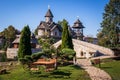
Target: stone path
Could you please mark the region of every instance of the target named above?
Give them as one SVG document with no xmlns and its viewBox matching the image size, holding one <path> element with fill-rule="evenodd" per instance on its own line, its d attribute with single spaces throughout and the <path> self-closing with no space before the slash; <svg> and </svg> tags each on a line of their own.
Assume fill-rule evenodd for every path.
<svg viewBox="0 0 120 80">
<path fill-rule="evenodd" d="M 78 59 L 77 61 L 77 65 L 81 66 L 84 70 L 85 68 L 85 71 L 87 71 L 91 78 L 91 80 L 112 80 L 110 76 L 104 71 L 91 65 L 90 60 L 88 59 Z"/>
</svg>

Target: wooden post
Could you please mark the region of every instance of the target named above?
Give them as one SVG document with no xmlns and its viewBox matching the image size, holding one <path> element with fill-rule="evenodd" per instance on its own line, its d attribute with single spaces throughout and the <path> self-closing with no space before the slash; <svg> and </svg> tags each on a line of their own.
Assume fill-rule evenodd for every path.
<svg viewBox="0 0 120 80">
<path fill-rule="evenodd" d="M 99 69 L 101 66 L 101 62 L 99 57 Z"/>
</svg>

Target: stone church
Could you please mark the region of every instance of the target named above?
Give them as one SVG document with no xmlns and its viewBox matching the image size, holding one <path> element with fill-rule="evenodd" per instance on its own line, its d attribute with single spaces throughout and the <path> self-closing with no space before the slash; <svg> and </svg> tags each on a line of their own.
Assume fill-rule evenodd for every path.
<svg viewBox="0 0 120 80">
<path fill-rule="evenodd" d="M 54 17 L 50 9 L 49 8 L 45 16 L 45 21 L 41 21 L 38 27 L 37 26 L 38 32 L 37 38 L 38 36 L 38 38 L 43 37 L 47 36 L 45 37 L 51 37 L 55 38 L 60 39 L 62 34 L 62 27 L 53 21 L 53 17 Z"/>
</svg>

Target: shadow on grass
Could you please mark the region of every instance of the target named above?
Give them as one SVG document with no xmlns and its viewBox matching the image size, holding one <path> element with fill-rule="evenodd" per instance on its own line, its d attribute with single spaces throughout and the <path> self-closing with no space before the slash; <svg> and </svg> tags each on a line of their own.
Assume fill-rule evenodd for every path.
<svg viewBox="0 0 120 80">
<path fill-rule="evenodd" d="M 3 75 L 10 74 L 10 72 L 4 72 L 6 73 L 1 73 L 0 75 Z M 0 80 L 1 80 L 1 79 L 0 78 Z"/>
<path fill-rule="evenodd" d="M 66 70 L 56 70 L 52 72 L 51 75 L 56 78 L 63 77 L 70 77 L 70 76 L 72 73 L 70 71 Z"/>
<path fill-rule="evenodd" d="M 113 68 L 108 66 L 107 66 L 103 66 L 99 68 L 104 69 L 108 69 Z"/>
<path fill-rule="evenodd" d="M 79 66 L 75 65 L 71 65 L 71 67 L 75 69 L 79 69 L 84 70 Z"/>
</svg>

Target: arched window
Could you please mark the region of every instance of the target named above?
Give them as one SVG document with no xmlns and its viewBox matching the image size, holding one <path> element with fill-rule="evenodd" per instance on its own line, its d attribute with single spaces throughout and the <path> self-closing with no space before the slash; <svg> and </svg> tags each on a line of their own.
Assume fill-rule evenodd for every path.
<svg viewBox="0 0 120 80">
<path fill-rule="evenodd" d="M 81 52 L 81 56 L 83 56 L 84 55 L 82 50 Z"/>
</svg>

